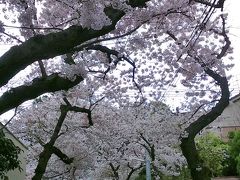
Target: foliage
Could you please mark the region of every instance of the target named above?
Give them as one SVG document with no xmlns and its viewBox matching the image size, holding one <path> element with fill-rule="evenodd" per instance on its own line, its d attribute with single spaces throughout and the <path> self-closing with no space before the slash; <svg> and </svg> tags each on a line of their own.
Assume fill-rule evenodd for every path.
<svg viewBox="0 0 240 180">
<path fill-rule="evenodd" d="M 227 142 L 222 141 L 218 136 L 212 133 L 208 133 L 198 138 L 197 143 L 197 145 L 203 164 L 211 170 L 213 176 L 233 176 L 237 175 L 237 174 L 239 170 L 239 151 L 240 153 L 239 144 L 239 131 L 234 131 L 229 133 L 229 141 Z"/>
<path fill-rule="evenodd" d="M 21 171 L 20 163 L 21 165 L 21 163 L 19 159 L 18 158 L 19 154 L 21 153 L 21 149 L 13 143 L 11 139 L 6 138 L 4 133 L 2 129 L 0 131 L 0 168 L 0 178 L 3 178 L 8 171 L 12 170 L 17 169 L 20 171 Z"/>
<path fill-rule="evenodd" d="M 218 136 L 213 133 L 208 133 L 202 136 L 197 139 L 197 147 L 199 151 L 199 153 L 204 165 L 205 166 L 210 169 L 211 172 L 213 177 L 219 176 L 223 175 L 223 170 L 228 166 L 227 162 L 229 158 L 229 148 L 228 144 L 222 141 Z"/>
<path fill-rule="evenodd" d="M 161 173 L 160 179 L 163 180 L 191 180 L 191 178 L 189 170 L 188 171 L 187 167 L 182 167 L 182 168 L 179 175 L 177 176 L 169 176 L 162 174 Z M 136 180 L 144 180 L 146 179 L 146 175 L 145 168 L 143 168 L 135 179 Z M 152 179 L 154 180 L 154 176 L 152 174 Z"/>
<path fill-rule="evenodd" d="M 236 166 L 236 170 L 239 176 L 240 174 L 240 131 L 234 131 L 229 133 L 229 138 L 230 154 L 231 158 L 233 158 L 235 162 Z"/>
</svg>

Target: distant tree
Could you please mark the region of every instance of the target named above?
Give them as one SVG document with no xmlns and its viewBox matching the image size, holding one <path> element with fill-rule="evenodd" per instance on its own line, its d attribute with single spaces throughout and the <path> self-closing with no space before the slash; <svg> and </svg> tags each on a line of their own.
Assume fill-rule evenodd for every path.
<svg viewBox="0 0 240 180">
<path fill-rule="evenodd" d="M 19 154 L 21 153 L 21 149 L 17 146 L 15 145 L 11 139 L 6 138 L 4 133 L 2 129 L 0 129 L 0 178 L 4 178 L 7 172 L 11 170 L 17 169 L 20 171 L 22 170 L 20 165 L 21 163 L 21 161 L 19 159 Z"/>
<path fill-rule="evenodd" d="M 42 177 L 48 178 L 55 177 L 79 177 L 83 178 L 88 175 L 98 179 L 103 178 L 113 177 L 117 179 L 129 179 L 135 175 L 137 171 L 141 170 L 144 166 L 145 152 L 148 151 L 152 165 L 152 170 L 156 172 L 156 176 L 160 173 L 177 175 L 182 166 L 186 163 L 179 150 L 176 150 L 180 143 L 178 138 L 180 131 L 178 126 L 185 117 L 172 113 L 166 104 L 156 102 L 146 103 L 136 107 L 117 107 L 110 103 L 104 100 L 100 101 L 95 97 L 94 92 L 90 92 L 90 87 L 81 87 L 80 89 L 84 89 L 85 97 L 83 93 L 79 96 L 75 97 L 75 93 L 79 92 L 79 85 L 75 87 L 72 91 L 62 97 L 60 94 L 47 97 L 43 97 L 22 112 L 11 127 L 18 135 L 21 131 L 21 138 L 30 144 L 28 154 L 27 167 L 32 167 L 27 172 L 27 177 L 38 179 Z M 45 163 L 40 164 L 40 160 L 36 161 L 36 155 L 43 159 Z M 63 118 L 64 107 L 69 109 Z M 91 124 L 89 124 L 88 116 L 91 116 Z M 91 113 L 90 114 L 82 113 L 83 111 Z M 62 118 L 56 118 L 57 115 Z M 65 101 L 61 100 L 63 97 Z M 69 101 L 70 104 L 66 105 Z"/>
</svg>

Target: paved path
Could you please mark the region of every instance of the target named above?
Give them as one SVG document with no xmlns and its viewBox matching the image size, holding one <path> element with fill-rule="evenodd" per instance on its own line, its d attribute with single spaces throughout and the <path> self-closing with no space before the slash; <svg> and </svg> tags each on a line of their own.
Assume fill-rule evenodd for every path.
<svg viewBox="0 0 240 180">
<path fill-rule="evenodd" d="M 240 180 L 240 177 L 219 177 L 217 178 L 212 178 L 212 180 Z"/>
</svg>

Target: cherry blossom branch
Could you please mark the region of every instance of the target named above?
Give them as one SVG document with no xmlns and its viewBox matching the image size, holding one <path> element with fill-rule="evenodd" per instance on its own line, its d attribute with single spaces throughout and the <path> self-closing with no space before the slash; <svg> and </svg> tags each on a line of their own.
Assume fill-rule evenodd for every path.
<svg viewBox="0 0 240 180">
<path fill-rule="evenodd" d="M 123 34 L 112 37 L 99 39 L 86 43 L 80 46 L 74 48 L 73 51 L 74 52 L 78 52 L 91 45 L 96 44 L 102 42 L 109 41 L 125 37 L 132 34 L 134 32 L 142 26 L 143 24 L 140 25 L 127 32 Z"/>
<path fill-rule="evenodd" d="M 45 172 L 48 162 L 50 158 L 53 153 L 53 147 L 56 141 L 59 136 L 58 135 L 61 129 L 63 123 L 66 117 L 69 110 L 69 107 L 66 105 L 61 105 L 60 108 L 61 113 L 57 123 L 54 129 L 54 131 L 51 137 L 49 142 L 48 143 L 44 145 L 44 150 L 40 153 L 38 162 L 37 166 L 35 170 L 35 174 L 32 179 L 33 180 L 41 180 L 43 175 Z"/>
<path fill-rule="evenodd" d="M 63 136 L 68 130 L 68 126 L 64 124 L 64 126 L 67 128 L 65 130 L 60 133 L 59 134 L 59 138 L 62 134 Z"/>
<path fill-rule="evenodd" d="M 146 139 L 142 133 L 140 133 L 140 137 L 144 140 L 145 143 L 147 143 L 147 145 L 143 144 L 141 145 L 145 147 L 148 152 L 150 156 L 152 161 L 156 160 L 155 159 L 155 151 L 154 144 L 152 144 Z"/>
<path fill-rule="evenodd" d="M 53 147 L 53 153 L 61 159 L 59 160 L 61 160 L 66 164 L 71 164 L 73 162 L 74 158 L 70 158 L 58 148 L 54 146 Z"/>
<path fill-rule="evenodd" d="M 15 107 L 28 100 L 38 97 L 38 96 L 47 92 L 55 92 L 61 90 L 68 90 L 68 89 L 73 87 L 82 81 L 84 79 L 80 76 L 76 77 L 74 81 L 61 77 L 57 74 L 53 74 L 44 78 L 37 78 L 33 80 L 31 85 L 23 85 L 9 90 L 4 93 L 3 94 L 0 98 L 0 105 L 1 103 L 0 110 L 0 114 L 2 114 L 7 111 Z"/>
<path fill-rule="evenodd" d="M 12 35 L 5 32 L 0 32 L 1 33 L 2 33 L 7 36 L 15 40 L 19 43 L 20 43 L 24 42 L 22 41 L 16 37 Z"/>
<path fill-rule="evenodd" d="M 93 126 L 92 115 L 92 111 L 89 109 L 79 107 L 75 106 L 72 106 L 69 101 L 68 101 L 66 97 L 63 98 L 64 102 L 68 105 L 66 106 L 69 106 L 69 111 L 79 112 L 84 113 L 86 113 L 88 118 L 89 124 L 87 127 Z"/>
<path fill-rule="evenodd" d="M 192 178 L 195 180 L 199 180 L 207 174 L 209 170 L 201 164 L 194 140 L 195 136 L 204 128 L 206 127 L 212 122 L 219 116 L 220 116 L 224 109 L 228 106 L 229 102 L 230 93 L 229 91 L 227 78 L 220 75 L 215 72 L 209 68 L 208 67 L 200 57 L 191 55 L 188 51 L 188 55 L 194 58 L 203 68 L 206 74 L 213 78 L 217 83 L 220 87 L 221 91 L 221 97 L 218 103 L 207 113 L 201 116 L 195 121 L 190 124 L 185 130 L 184 134 L 181 138 L 181 145 L 180 145 L 184 156 L 186 157 L 190 171 L 191 171 Z M 222 16 L 223 24 L 223 35 L 226 42 L 224 46 L 223 45 L 222 50 L 218 56 L 217 54 L 217 59 L 221 58 L 225 55 L 227 51 L 230 46 L 230 42 L 227 35 L 226 35 L 224 18 Z M 198 170 L 197 171 L 198 167 L 202 168 Z"/>
<path fill-rule="evenodd" d="M 45 144 L 43 141 L 38 135 L 34 134 L 31 133 L 31 137 L 32 135 L 35 139 L 36 137 L 37 143 L 39 143 L 43 148 Z M 50 133 L 47 132 L 49 135 Z M 33 142 L 35 141 L 30 141 Z M 43 131 L 45 132 L 47 131 Z"/>
<path fill-rule="evenodd" d="M 71 21 L 77 20 L 78 18 L 73 18 L 61 23 L 60 23 L 56 25 L 52 28 L 59 27 L 59 26 L 62 26 L 71 22 Z M 59 29 L 64 30 L 60 28 Z M 57 29 L 58 29 L 58 28 Z"/>
<path fill-rule="evenodd" d="M 23 29 L 28 29 L 32 30 L 30 29 L 39 30 L 57 30 L 61 31 L 64 29 L 53 27 L 40 27 L 36 26 L 32 27 L 24 26 L 13 26 L 4 24 L 1 26 L 10 28 Z M 22 43 L 22 41 L 19 42 Z"/>
<path fill-rule="evenodd" d="M 72 6 L 63 1 L 57 0 L 54 1 L 61 3 L 67 7 L 73 9 L 71 10 L 76 10 L 74 7 L 75 6 Z M 79 11 L 75 11 L 77 12 Z"/>
<path fill-rule="evenodd" d="M 65 105 L 61 105 L 60 107 L 60 111 L 61 113 L 53 132 L 53 134 L 52 134 L 49 142 L 43 145 L 44 149 L 40 154 L 39 157 L 38 164 L 35 170 L 35 174 L 32 179 L 35 180 L 40 180 L 45 172 L 48 162 L 50 158 L 53 153 L 57 155 L 63 162 L 67 164 L 71 164 L 73 162 L 73 158 L 70 158 L 59 149 L 56 147 L 54 145 L 57 139 L 61 134 L 60 131 L 62 127 L 64 121 L 67 116 L 67 113 L 70 111 L 81 112 L 86 113 L 88 114 L 89 122 L 91 118 L 91 114 L 90 110 L 87 109 L 74 106 L 72 106 L 65 96 L 63 99 L 63 101 L 67 104 Z"/>
<path fill-rule="evenodd" d="M 118 167 L 114 167 L 114 165 L 110 162 L 109 164 L 113 172 L 115 178 L 118 179 L 119 179 L 119 175 L 118 171 L 120 167 L 120 165 L 116 166 Z"/>
<path fill-rule="evenodd" d="M 78 9 L 74 8 L 74 6 L 72 6 L 65 2 L 58 0 L 56 0 L 57 2 L 62 3 L 62 4 L 76 12 L 79 16 L 80 18 L 81 14 Z M 70 22 L 79 18 L 73 18 L 65 22 L 61 23 L 58 25 L 56 26 L 60 26 Z"/>
<path fill-rule="evenodd" d="M 223 77 L 206 67 L 205 72 L 216 81 L 219 85 L 221 89 L 222 94 L 220 99 L 218 103 L 207 113 L 201 116 L 195 121 L 190 124 L 185 130 L 185 132 L 186 136 L 182 136 L 181 139 L 181 147 L 183 154 L 186 157 L 193 179 L 199 180 L 198 179 L 197 177 L 201 174 L 200 173 L 205 173 L 206 169 L 203 169 L 199 172 L 195 169 L 199 166 L 201 167 L 201 165 L 196 148 L 194 140 L 195 137 L 202 129 L 206 127 L 218 117 L 228 105 L 229 103 L 229 99 L 230 95 L 228 87 L 228 82 L 226 77 Z"/>
<path fill-rule="evenodd" d="M 218 100 L 213 100 L 213 101 L 206 103 L 200 105 L 188 119 L 184 122 L 179 125 L 180 127 L 189 122 L 189 120 L 191 120 L 198 111 L 202 108 L 204 107 L 202 106 L 204 106 L 220 101 Z"/>
<path fill-rule="evenodd" d="M 56 178 L 63 175 L 64 174 L 71 172 L 69 171 L 71 170 L 66 170 L 68 171 L 65 171 L 61 173 L 55 174 L 57 175 L 49 176 L 44 176 L 43 175 L 44 179 L 49 179 L 50 180 L 54 178 Z M 54 170 L 53 173 L 56 173 Z M 51 172 L 50 170 L 49 172 Z"/>
<path fill-rule="evenodd" d="M 100 102 L 105 98 L 105 97 L 106 96 L 102 97 L 94 102 L 95 103 L 90 102 L 90 106 L 89 109 L 93 110 L 98 104 Z"/>
<path fill-rule="evenodd" d="M 115 29 L 115 26 L 120 19 L 125 15 L 125 12 L 121 10 L 115 9 L 112 7 L 105 7 L 104 12 L 112 22 L 110 25 L 105 26 L 100 30 L 96 30 L 85 28 L 78 26 L 74 25 L 60 32 L 50 33 L 46 35 L 38 35 L 29 39 L 20 45 L 14 46 L 8 51 L 0 58 L 0 87 L 4 85 L 14 76 L 21 70 L 34 62 L 44 59 L 52 58 L 56 56 L 65 54 L 71 52 L 73 48 L 82 44 L 92 39 L 99 37 L 108 33 Z M 143 0 L 139 1 L 139 3 L 134 0 L 129 0 L 130 5 L 133 2 L 134 7 L 139 4 L 140 7 L 144 2 L 150 1 L 148 0 Z M 8 70 L 11 69 L 11 71 Z"/>
<path fill-rule="evenodd" d="M 187 160 L 188 166 L 191 172 L 191 175 L 194 180 L 201 180 L 207 174 L 209 170 L 201 164 L 194 140 L 195 136 L 204 128 L 206 127 L 218 117 L 228 105 L 229 103 L 230 92 L 229 91 L 227 78 L 223 77 L 212 70 L 204 62 L 200 57 L 191 55 L 188 51 L 188 55 L 194 58 L 203 68 L 206 74 L 213 78 L 217 83 L 220 87 L 221 91 L 221 97 L 217 104 L 207 113 L 201 116 L 195 121 L 193 122 L 185 129 L 184 134 L 181 138 L 181 142 L 180 146 L 184 156 Z M 222 14 L 221 16 L 222 20 L 222 33 L 218 33 L 224 37 L 226 43 L 222 48 L 221 52 L 217 55 L 217 59 L 221 59 L 226 53 L 229 48 L 231 43 L 226 33 L 225 28 L 225 20 Z M 177 39 L 172 33 L 168 32 L 169 36 L 173 38 L 176 42 Z M 200 170 L 196 169 L 200 168 Z"/>
<path fill-rule="evenodd" d="M 138 167 L 135 167 L 135 168 L 131 166 L 129 162 L 128 161 L 127 165 L 131 170 L 128 174 L 127 178 L 126 179 L 126 180 L 130 180 L 131 177 L 134 172 L 142 168 L 143 166 L 142 162 Z"/>
<path fill-rule="evenodd" d="M 36 11 L 32 17 L 31 16 L 31 21 L 29 23 L 30 28 L 34 36 L 34 38 L 37 34 L 34 28 L 34 26 L 33 21 L 34 21 L 38 22 L 37 15 Z M 42 60 L 38 60 L 39 67 L 42 75 L 42 77 L 47 77 L 47 73 L 43 63 Z M 25 1 L 25 9 L 26 11 L 29 7 L 28 3 Z M 35 4 L 35 0 L 34 2 L 34 8 L 35 8 L 37 9 Z"/>
<path fill-rule="evenodd" d="M 223 14 L 221 15 L 222 23 L 222 32 L 219 34 L 223 36 L 225 41 L 225 45 L 223 46 L 221 51 L 217 56 L 218 59 L 220 59 L 225 55 L 231 44 L 231 42 L 226 32 L 226 24 L 225 19 Z"/>
<path fill-rule="evenodd" d="M 150 22 L 151 19 L 149 19 L 142 22 L 142 23 L 131 30 L 130 30 L 127 32 L 123 34 L 112 37 L 99 39 L 93 41 L 82 45 L 73 49 L 75 50 L 73 51 L 77 52 L 84 49 L 85 48 L 91 45 L 96 44 L 102 42 L 109 41 L 125 37 L 132 34 L 132 33 L 136 31 L 143 25 Z M 187 12 L 180 11 L 173 9 L 169 9 L 166 13 L 162 13 L 154 15 L 153 18 L 155 18 L 159 16 L 163 16 L 162 15 L 166 16 L 170 14 L 181 14 L 188 18 L 192 18 L 190 16 L 185 13 Z"/>
<path fill-rule="evenodd" d="M 11 78 L 21 70 L 32 63 L 40 60 L 55 57 L 55 56 L 65 54 L 69 52 L 76 46 L 91 39 L 98 37 L 107 33 L 115 29 L 115 26 L 119 19 L 124 15 L 124 11 L 117 10 L 110 8 L 105 8 L 105 12 L 112 21 L 112 24 L 104 27 L 100 30 L 95 30 L 91 29 L 83 28 L 79 26 L 72 26 L 65 30 L 60 32 L 50 33 L 46 35 L 38 35 L 29 39 L 20 45 L 14 46 L 8 51 L 3 55 L 1 56 L 0 61 L 0 86 L 5 85 L 8 81 Z M 8 70 L 11 69 L 11 71 Z"/>
<path fill-rule="evenodd" d="M 109 49 L 108 47 L 101 45 L 92 45 L 85 48 L 88 50 L 97 50 L 107 54 L 107 55 L 109 62 L 108 62 L 109 64 L 113 62 L 114 63 L 115 67 L 118 63 L 119 62 L 125 60 L 127 62 L 133 67 L 132 72 L 132 80 L 135 85 L 138 89 L 140 93 L 142 92 L 140 87 L 136 81 L 135 78 L 135 74 L 136 66 L 134 62 L 135 61 L 132 61 L 128 58 L 117 51 L 115 50 Z M 104 71 L 104 75 L 105 74 L 103 78 L 105 78 L 105 76 L 110 70 L 110 66 Z M 114 61 L 113 60 L 113 58 L 112 60 L 111 55 L 113 55 L 118 59 Z"/>
</svg>

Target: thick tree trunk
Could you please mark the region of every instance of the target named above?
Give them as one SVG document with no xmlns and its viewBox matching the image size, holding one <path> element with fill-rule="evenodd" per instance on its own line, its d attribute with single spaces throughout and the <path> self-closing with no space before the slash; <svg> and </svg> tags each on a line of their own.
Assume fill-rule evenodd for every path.
<svg viewBox="0 0 240 180">
<path fill-rule="evenodd" d="M 202 166 L 199 157 L 198 152 L 197 152 L 195 144 L 194 139 L 190 138 L 184 138 L 186 139 L 182 139 L 181 147 L 183 154 L 186 157 L 187 161 L 189 170 L 190 168 L 191 175 L 193 179 L 194 180 L 210 180 L 210 170 L 205 167 Z"/>
<path fill-rule="evenodd" d="M 43 175 L 44 174 L 49 160 L 52 154 L 52 147 L 51 149 L 50 145 L 46 145 L 45 147 L 44 145 L 44 151 L 40 153 L 39 159 L 37 167 L 35 171 L 35 175 L 33 176 L 32 180 L 41 180 Z"/>
<path fill-rule="evenodd" d="M 53 135 L 52 135 L 50 140 L 45 146 L 44 144 L 44 148 L 43 152 L 40 153 L 38 164 L 36 169 L 35 170 L 35 174 L 32 179 L 33 180 L 41 180 L 46 170 L 47 165 L 50 158 L 54 151 L 54 143 L 55 143 L 57 139 L 63 123 L 69 110 L 69 107 L 65 105 L 61 105 L 60 110 L 61 108 L 61 114 L 58 120 L 56 127 L 55 127 Z"/>
<path fill-rule="evenodd" d="M 49 142 L 48 143 L 44 145 L 44 149 L 43 152 L 40 153 L 38 164 L 35 170 L 35 174 L 32 179 L 33 180 L 41 180 L 46 170 L 48 162 L 51 157 L 52 154 L 54 154 L 60 158 L 65 164 L 70 164 L 73 162 L 73 158 L 70 158 L 59 149 L 56 147 L 54 145 L 57 139 L 61 134 L 62 133 L 59 134 L 60 131 L 64 121 L 66 117 L 68 112 L 71 111 L 85 113 L 88 115 L 89 122 L 92 122 L 91 117 L 91 111 L 88 109 L 78 107 L 74 106 L 73 107 L 67 99 L 68 98 L 63 98 L 63 99 L 66 104 L 67 105 L 61 105 L 60 107 L 60 111 L 61 113 L 52 135 Z M 118 170 L 119 166 L 118 168 L 115 170 Z"/>
<path fill-rule="evenodd" d="M 188 126 L 185 130 L 186 136 L 182 137 L 181 138 L 181 149 L 187 161 L 188 165 L 188 167 L 190 170 L 193 180 L 210 180 L 210 171 L 205 167 L 203 167 L 198 154 L 195 143 L 194 139 L 197 134 L 204 128 L 206 127 L 218 117 L 228 105 L 229 103 L 229 97 L 230 95 L 228 87 L 228 82 L 226 77 L 223 77 L 219 75 L 211 70 L 207 68 L 206 67 L 205 71 L 208 75 L 212 77 L 219 85 L 221 89 L 222 94 L 220 99 L 216 106 L 211 109 L 208 113 L 203 115 L 200 117 L 195 121 Z"/>
<path fill-rule="evenodd" d="M 15 107 L 19 106 L 22 103 L 28 100 L 33 99 L 44 93 L 50 92 L 54 92 L 62 90 L 67 90 L 73 87 L 83 81 L 83 77 L 79 76 L 73 81 L 70 80 L 66 78 L 61 77 L 57 74 L 56 73 L 49 76 L 42 78 L 35 78 L 33 81 L 31 85 L 24 85 L 14 88 L 10 89 L 10 90 L 5 92 L 0 98 L 0 105 L 1 103 L 0 110 L 0 115 Z"/>
</svg>

